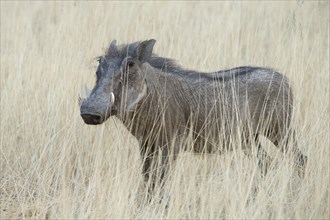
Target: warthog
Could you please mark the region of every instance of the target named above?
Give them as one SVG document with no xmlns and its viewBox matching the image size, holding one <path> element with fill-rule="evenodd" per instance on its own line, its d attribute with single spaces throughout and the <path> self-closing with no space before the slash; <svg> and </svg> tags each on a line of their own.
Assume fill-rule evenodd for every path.
<svg viewBox="0 0 330 220">
<path fill-rule="evenodd" d="M 265 136 L 277 146 L 285 150 L 290 134 L 292 111 L 292 92 L 285 76 L 271 69 L 267 68 L 245 66 L 211 73 L 205 73 L 184 69 L 171 59 L 163 58 L 153 54 L 155 39 L 118 46 L 114 40 L 105 55 L 99 57 L 99 63 L 96 73 L 97 79 L 95 87 L 87 98 L 81 100 L 80 105 L 81 116 L 86 124 L 98 125 L 104 122 L 111 116 L 117 116 L 128 129 L 139 141 L 141 155 L 143 159 L 143 173 L 148 180 L 151 171 L 151 164 L 156 157 L 162 166 L 158 166 L 158 177 L 163 178 L 167 163 L 176 157 L 182 146 L 198 153 L 229 150 L 233 147 L 230 143 L 233 137 L 242 140 L 246 149 L 261 135 Z M 307 158 L 295 146 L 294 153 L 302 168 Z M 259 146 L 258 152 L 265 157 L 265 152 Z M 185 144 L 189 140 L 189 144 Z"/>
</svg>

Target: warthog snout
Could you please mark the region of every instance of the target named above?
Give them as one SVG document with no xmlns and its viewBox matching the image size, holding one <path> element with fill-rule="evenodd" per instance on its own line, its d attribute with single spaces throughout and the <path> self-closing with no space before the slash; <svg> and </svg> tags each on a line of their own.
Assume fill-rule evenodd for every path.
<svg viewBox="0 0 330 220">
<path fill-rule="evenodd" d="M 81 116 L 86 124 L 97 125 L 97 124 L 101 124 L 103 122 L 103 118 L 100 114 L 90 113 L 81 113 Z"/>
<path fill-rule="evenodd" d="M 103 99 L 95 99 L 95 96 L 91 96 L 83 100 L 81 105 L 80 108 L 80 114 L 86 124 L 92 125 L 96 125 L 101 124 L 109 118 L 112 112 L 113 113 L 114 112 L 113 107 L 114 101 L 115 99 L 113 93 L 111 93 L 110 96 Z"/>
</svg>

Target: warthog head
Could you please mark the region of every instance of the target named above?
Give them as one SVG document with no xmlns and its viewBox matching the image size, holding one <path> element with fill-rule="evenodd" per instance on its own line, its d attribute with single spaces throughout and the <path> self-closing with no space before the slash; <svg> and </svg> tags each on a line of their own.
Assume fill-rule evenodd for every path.
<svg viewBox="0 0 330 220">
<path fill-rule="evenodd" d="M 120 113 L 133 111 L 138 103 L 140 102 L 147 93 L 147 86 L 145 82 L 145 72 L 142 64 L 148 61 L 152 54 L 153 47 L 156 41 L 154 39 L 127 45 L 118 48 L 116 45 L 116 41 L 112 41 L 106 55 L 99 57 L 99 64 L 96 73 L 96 84 L 88 97 L 82 100 L 80 108 L 81 116 L 86 124 L 101 124 L 111 116 Z"/>
</svg>

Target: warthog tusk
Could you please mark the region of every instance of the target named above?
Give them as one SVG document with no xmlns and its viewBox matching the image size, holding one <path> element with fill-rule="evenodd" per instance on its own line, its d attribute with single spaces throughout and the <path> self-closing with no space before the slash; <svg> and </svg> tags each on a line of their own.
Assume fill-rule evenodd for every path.
<svg viewBox="0 0 330 220">
<path fill-rule="evenodd" d="M 86 85 L 85 83 L 83 89 L 83 94 L 84 98 L 86 98 L 90 96 L 91 92 L 91 91 Z"/>
<path fill-rule="evenodd" d="M 110 98 L 111 104 L 114 104 L 115 100 L 115 96 L 113 92 L 110 93 Z"/>
</svg>

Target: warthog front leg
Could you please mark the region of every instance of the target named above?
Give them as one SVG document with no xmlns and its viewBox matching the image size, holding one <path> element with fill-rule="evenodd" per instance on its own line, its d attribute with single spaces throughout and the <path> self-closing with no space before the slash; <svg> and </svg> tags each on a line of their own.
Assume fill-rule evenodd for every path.
<svg viewBox="0 0 330 220">
<path fill-rule="evenodd" d="M 141 149 L 141 156 L 143 164 L 142 167 L 142 173 L 144 177 L 145 182 L 149 184 L 149 193 L 152 193 L 156 187 L 160 187 L 161 188 L 164 182 L 164 179 L 169 167 L 169 158 L 168 151 L 167 147 L 157 147 L 153 145 L 151 146 L 146 146 Z"/>
</svg>

